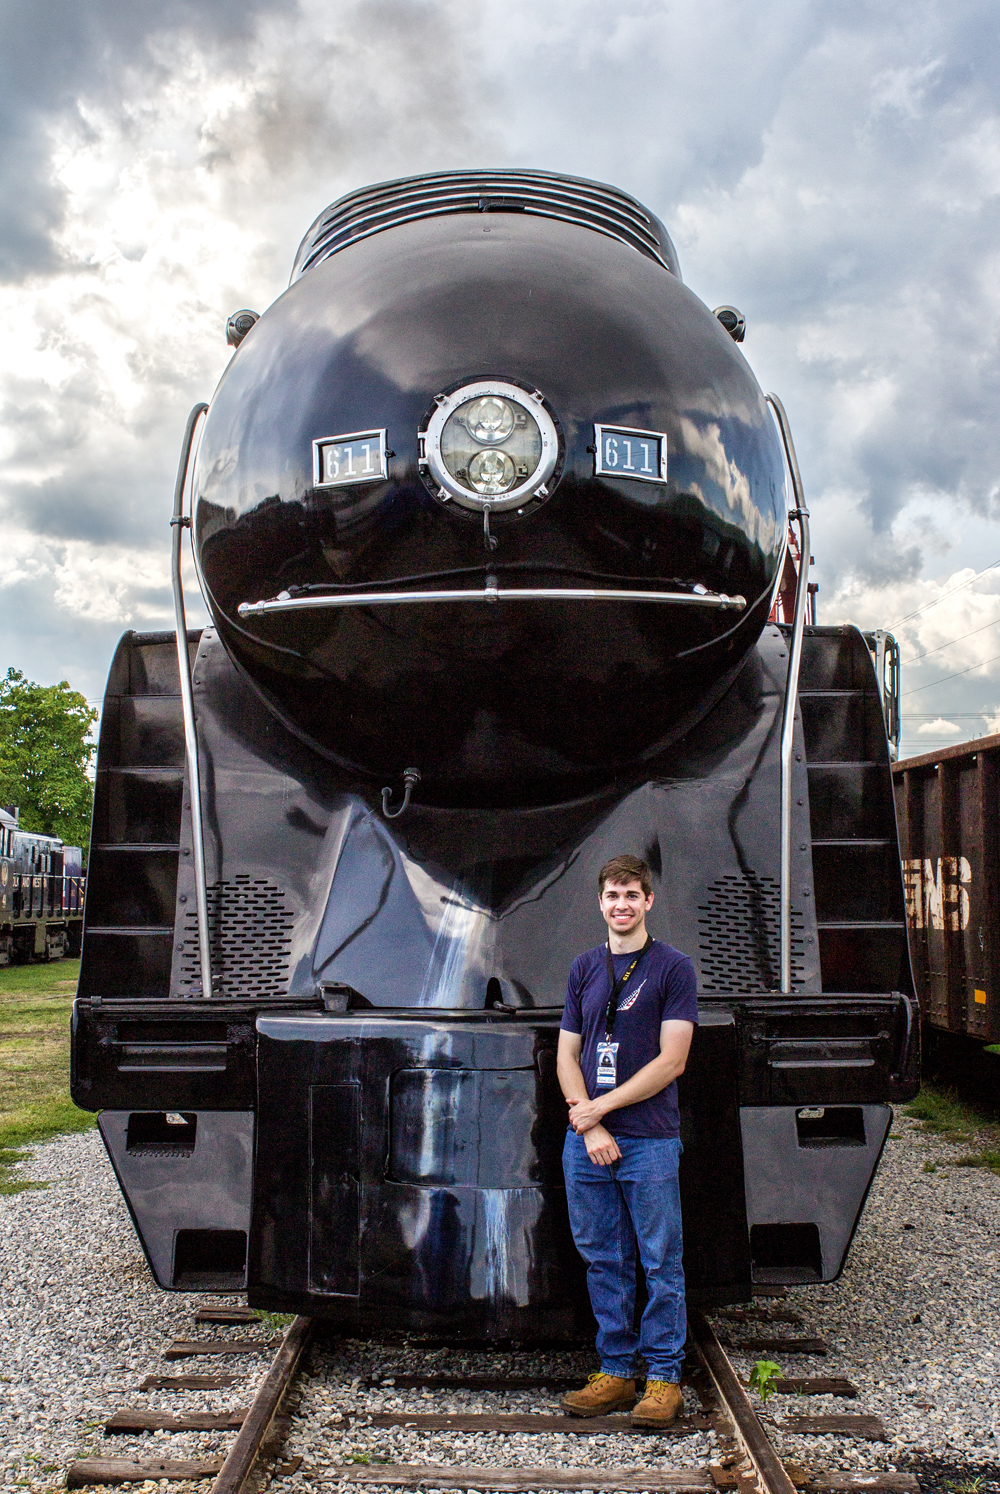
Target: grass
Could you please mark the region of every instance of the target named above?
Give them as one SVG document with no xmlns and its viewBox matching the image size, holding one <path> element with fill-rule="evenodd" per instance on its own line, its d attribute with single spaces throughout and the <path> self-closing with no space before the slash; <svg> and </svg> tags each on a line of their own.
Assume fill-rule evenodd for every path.
<svg viewBox="0 0 1000 1494">
<path fill-rule="evenodd" d="M 0 968 L 0 1194 L 10 1194 L 46 1185 L 11 1176 L 11 1167 L 28 1156 L 19 1148 L 57 1135 L 89 1129 L 95 1122 L 95 1115 L 76 1108 L 69 1096 L 70 1017 L 79 971 L 79 961 L 65 961 Z"/>
<path fill-rule="evenodd" d="M 294 1319 L 294 1314 L 273 1313 L 265 1310 L 256 1310 L 256 1315 L 262 1327 L 273 1336 L 279 1335 Z"/>
<path fill-rule="evenodd" d="M 1000 1125 L 959 1098 L 955 1090 L 924 1084 L 919 1095 L 906 1109 L 906 1114 L 919 1122 L 919 1130 L 925 1134 L 937 1135 L 954 1144 L 973 1146 L 973 1150 L 945 1165 L 981 1168 L 1000 1174 Z M 938 1164 L 924 1163 L 924 1171 L 933 1172 Z"/>
</svg>

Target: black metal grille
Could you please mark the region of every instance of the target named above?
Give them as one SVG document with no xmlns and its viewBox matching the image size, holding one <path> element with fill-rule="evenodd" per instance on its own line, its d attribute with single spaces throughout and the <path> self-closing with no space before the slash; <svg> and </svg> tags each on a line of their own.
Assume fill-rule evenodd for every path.
<svg viewBox="0 0 1000 1494">
<path fill-rule="evenodd" d="M 673 244 L 659 220 L 629 195 L 608 185 L 546 172 L 508 171 L 476 171 L 432 174 L 384 183 L 351 193 L 337 201 L 316 219 L 298 249 L 291 281 L 340 250 L 383 230 L 418 219 L 467 212 L 516 212 L 553 218 L 589 228 L 631 246 L 679 277 L 679 266 Z"/>
<path fill-rule="evenodd" d="M 282 889 L 265 880 L 239 874 L 230 880 L 207 887 L 214 995 L 255 1000 L 280 998 L 287 993 L 293 914 L 287 906 Z M 178 963 L 178 989 L 181 995 L 202 993 L 196 909 L 185 913 L 183 941 Z"/>
<path fill-rule="evenodd" d="M 701 955 L 701 990 L 705 993 L 737 993 L 777 990 L 780 984 L 780 886 L 775 878 L 733 875 L 724 876 L 708 887 L 706 901 L 699 905 L 699 944 Z M 802 913 L 792 908 L 792 981 L 802 978 L 804 950 Z"/>
</svg>

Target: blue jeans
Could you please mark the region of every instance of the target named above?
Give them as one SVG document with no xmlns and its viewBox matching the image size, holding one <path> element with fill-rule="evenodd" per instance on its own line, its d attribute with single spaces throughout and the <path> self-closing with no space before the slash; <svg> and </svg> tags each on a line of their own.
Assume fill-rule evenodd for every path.
<svg viewBox="0 0 1000 1494">
<path fill-rule="evenodd" d="M 589 1295 L 598 1326 L 596 1344 L 603 1372 L 624 1378 L 636 1377 L 639 1354 L 645 1360 L 650 1378 L 680 1383 L 686 1335 L 686 1319 L 678 1165 L 682 1148 L 679 1138 L 616 1138 L 622 1157 L 603 1167 L 589 1160 L 584 1139 L 569 1129 L 564 1143 L 563 1162 L 570 1222 L 575 1243 L 586 1264 Z M 637 1334 L 633 1326 L 635 1302 L 635 1255 L 637 1243 L 649 1298 Z"/>
</svg>

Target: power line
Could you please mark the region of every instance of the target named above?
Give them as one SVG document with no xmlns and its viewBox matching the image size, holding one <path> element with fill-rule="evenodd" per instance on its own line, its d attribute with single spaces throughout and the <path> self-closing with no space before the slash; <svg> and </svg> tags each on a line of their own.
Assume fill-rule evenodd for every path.
<svg viewBox="0 0 1000 1494">
<path fill-rule="evenodd" d="M 909 665 L 914 664 L 937 652 L 947 648 L 954 644 L 989 628 L 997 626 L 1000 619 L 996 619 L 950 641 L 913 658 L 905 660 L 901 660 L 901 664 Z"/>
<path fill-rule="evenodd" d="M 930 602 L 888 625 L 889 630 L 937 605 L 948 597 L 955 594 L 989 571 L 1000 565 L 1000 557 L 998 560 L 934 600 Z"/>
<path fill-rule="evenodd" d="M 1000 659 L 1000 654 L 983 661 L 971 665 L 966 668 L 923 686 L 902 693 L 901 698 L 931 688 L 954 678 L 962 676 L 974 670 L 985 666 L 990 663 Z"/>
</svg>

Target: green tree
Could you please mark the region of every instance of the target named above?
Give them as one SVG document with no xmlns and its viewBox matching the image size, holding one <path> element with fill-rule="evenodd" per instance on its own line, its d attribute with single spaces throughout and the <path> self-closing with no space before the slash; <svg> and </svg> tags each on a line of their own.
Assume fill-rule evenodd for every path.
<svg viewBox="0 0 1000 1494">
<path fill-rule="evenodd" d="M 66 843 L 81 846 L 86 857 L 89 840 L 94 788 L 86 775 L 94 749 L 87 737 L 99 714 L 65 681 L 53 686 L 42 686 L 27 680 L 20 671 L 10 668 L 0 683 L 0 804 L 19 806 L 22 828 L 59 837 Z"/>
</svg>

